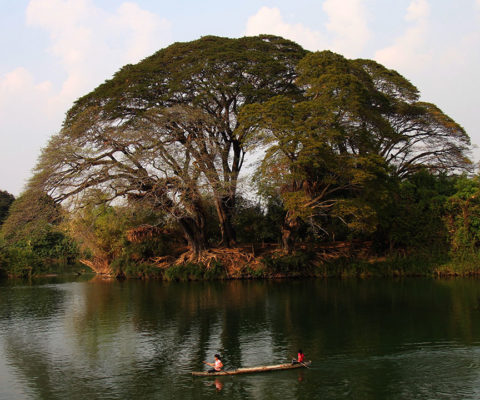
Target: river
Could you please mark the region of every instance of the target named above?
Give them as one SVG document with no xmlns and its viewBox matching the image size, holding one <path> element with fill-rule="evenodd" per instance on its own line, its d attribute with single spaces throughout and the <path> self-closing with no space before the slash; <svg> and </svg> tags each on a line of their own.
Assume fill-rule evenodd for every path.
<svg viewBox="0 0 480 400">
<path fill-rule="evenodd" d="M 172 283 L 133 281 L 70 280 L 54 278 L 33 283 L 5 282 L 0 284 L 0 399 L 205 399 L 217 396 L 232 399 L 473 399 L 480 397 L 480 281 L 472 279 L 336 280 L 248 281 Z M 289 361 L 300 347 L 312 362 L 311 368 L 258 374 L 218 377 L 192 377 L 190 372 L 205 369 L 202 360 L 213 362 L 214 353 L 221 353 L 227 368 L 275 364 Z"/>
</svg>

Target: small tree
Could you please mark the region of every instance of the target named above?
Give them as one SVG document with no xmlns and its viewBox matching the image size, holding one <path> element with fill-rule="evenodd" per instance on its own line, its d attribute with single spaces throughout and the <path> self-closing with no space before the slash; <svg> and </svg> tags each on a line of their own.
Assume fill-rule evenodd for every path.
<svg viewBox="0 0 480 400">
<path fill-rule="evenodd" d="M 49 197 L 28 190 L 15 200 L 10 209 L 9 216 L 5 221 L 0 232 L 3 239 L 0 251 L 3 255 L 3 260 L 6 269 L 15 275 L 32 274 L 47 270 L 50 264 L 73 264 L 79 256 L 79 251 L 77 245 L 66 233 L 61 224 L 63 220 L 63 209 Z"/>
<path fill-rule="evenodd" d="M 455 185 L 456 193 L 449 197 L 446 206 L 447 212 L 445 220 L 447 224 L 451 239 L 452 250 L 458 255 L 471 254 L 478 250 L 480 246 L 480 177 L 476 176 L 472 179 L 463 176 L 457 180 Z"/>
<path fill-rule="evenodd" d="M 0 225 L 2 225 L 4 221 L 7 217 L 9 208 L 15 199 L 15 197 L 11 194 L 6 191 L 0 191 Z"/>
</svg>

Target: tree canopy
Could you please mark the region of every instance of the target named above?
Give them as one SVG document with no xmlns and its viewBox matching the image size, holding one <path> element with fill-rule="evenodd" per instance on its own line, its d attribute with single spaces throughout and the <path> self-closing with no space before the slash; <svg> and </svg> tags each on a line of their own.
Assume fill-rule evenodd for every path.
<svg viewBox="0 0 480 400">
<path fill-rule="evenodd" d="M 62 202 L 74 208 L 95 204 L 138 204 L 166 214 L 180 226 L 194 255 L 198 255 L 210 245 L 207 230 L 210 208 L 214 206 L 222 243 L 228 247 L 235 243 L 234 215 L 237 209 L 239 175 L 248 157 L 264 154 L 257 176 L 264 193 L 273 193 L 281 202 L 285 216 L 282 229 L 284 248 L 290 251 L 301 226 L 306 224 L 320 237 L 335 220 L 341 221 L 351 232 L 372 232 L 378 228 L 378 206 L 390 182 L 399 182 L 425 170 L 433 174 L 468 171 L 471 166 L 468 156 L 470 141 L 463 128 L 432 104 L 419 101 L 419 91 L 403 76 L 371 60 L 350 60 L 329 51 L 309 53 L 295 43 L 276 36 L 263 35 L 236 39 L 208 36 L 192 42 L 174 44 L 133 65 L 126 65 L 109 80 L 78 100 L 68 112 L 60 132 L 53 137 L 42 153 L 29 187 L 34 191 L 44 193 L 56 203 Z"/>
<path fill-rule="evenodd" d="M 238 178 L 248 146 L 248 140 L 237 128 L 237 115 L 242 105 L 267 99 L 279 93 L 298 94 L 299 90 L 294 84 L 296 65 L 306 52 L 295 43 L 273 36 L 262 36 L 251 38 L 233 39 L 206 37 L 190 43 L 177 43 L 160 51 L 136 65 L 126 65 L 112 79 L 77 101 L 67 115 L 62 131 L 52 139 L 42 155 L 33 184 L 39 185 L 59 201 L 85 192 L 92 188 L 100 188 L 113 198 L 128 195 L 148 199 L 156 206 L 168 209 L 183 227 L 191 245 L 199 252 L 205 247 L 204 229 L 205 223 L 201 197 L 204 192 L 212 192 L 219 219 L 223 242 L 228 245 L 236 240 L 231 220 L 235 202 Z"/>
<path fill-rule="evenodd" d="M 422 169 L 438 172 L 466 169 L 471 165 L 466 155 L 469 146 L 469 138 L 463 129 L 433 105 L 418 102 L 418 90 L 402 76 L 372 61 L 364 60 L 348 60 L 340 55 L 325 51 L 308 54 L 297 66 L 298 76 L 296 83 L 303 92 L 303 97 L 277 96 L 263 103 L 248 105 L 244 108 L 240 118 L 245 129 L 257 133 L 267 149 L 260 172 L 261 183 L 276 187 L 281 194 L 287 211 L 284 226 L 284 247 L 290 250 L 292 235 L 301 223 L 309 222 L 312 226 L 323 230 L 321 222 L 333 217 L 339 218 L 352 229 L 375 230 L 374 211 L 368 196 L 383 178 L 390 176 L 403 177 Z"/>
</svg>

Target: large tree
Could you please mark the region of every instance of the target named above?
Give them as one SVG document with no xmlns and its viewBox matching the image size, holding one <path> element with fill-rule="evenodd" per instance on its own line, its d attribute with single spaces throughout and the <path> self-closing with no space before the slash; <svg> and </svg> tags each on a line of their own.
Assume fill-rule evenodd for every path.
<svg viewBox="0 0 480 400">
<path fill-rule="evenodd" d="M 292 251 L 295 233 L 301 224 L 307 221 L 322 228 L 319 222 L 336 216 L 355 229 L 372 229 L 373 209 L 366 202 L 377 183 L 389 174 L 402 178 L 422 168 L 443 172 L 468 169 L 470 162 L 466 156 L 469 146 L 469 138 L 462 128 L 432 104 L 419 102 L 418 90 L 401 75 L 369 60 L 349 60 L 335 53 L 326 51 L 308 54 L 297 66 L 298 78 L 295 82 L 304 93 L 303 99 L 279 96 L 261 104 L 255 104 L 245 107 L 240 118 L 243 128 L 250 134 L 260 137 L 267 148 L 260 172 L 261 181 L 273 186 L 282 196 L 286 212 L 283 228 L 283 246 L 288 251 Z"/>
<path fill-rule="evenodd" d="M 239 110 L 246 104 L 264 101 L 277 94 L 297 95 L 300 91 L 294 84 L 296 63 L 307 53 L 295 43 L 273 36 L 246 37 L 239 39 L 229 39 L 209 36 L 189 43 L 177 43 L 156 53 L 137 64 L 124 66 L 113 78 L 78 100 L 68 113 L 62 130 L 51 142 L 41 157 L 34 184 L 41 186 L 57 200 L 61 201 L 74 195 L 83 195 L 87 189 L 98 188 L 110 193 L 110 198 L 127 195 L 138 198 L 150 199 L 156 206 L 166 208 L 177 217 L 194 251 L 198 253 L 207 245 L 204 236 L 204 214 L 202 210 L 202 196 L 206 191 L 213 193 L 224 245 L 230 245 L 236 241 L 232 221 L 238 180 L 247 148 L 246 138 L 237 128 Z"/>
<path fill-rule="evenodd" d="M 146 113 L 140 118 L 123 123 L 117 126 L 103 125 L 97 107 L 91 106 L 78 115 L 75 122 L 52 138 L 40 157 L 36 173 L 30 182 L 30 187 L 48 191 L 56 202 L 70 201 L 70 207 L 76 208 L 91 204 L 109 203 L 123 197 L 126 201 L 140 203 L 145 207 L 165 211 L 179 223 L 194 254 L 199 254 L 207 245 L 204 233 L 205 221 L 200 183 L 200 172 L 193 167 L 193 161 L 187 148 L 176 146 L 175 140 L 163 135 L 164 131 L 161 126 L 152 127 L 149 120 L 163 118 L 155 113 Z M 167 118 L 167 112 L 162 116 Z"/>
<path fill-rule="evenodd" d="M 267 149 L 257 174 L 262 192 L 273 192 L 281 196 L 286 213 L 282 227 L 282 245 L 287 254 L 293 250 L 297 235 L 302 225 L 307 223 L 318 233 L 327 233 L 324 226 L 326 221 L 335 218 L 345 222 L 352 230 L 371 231 L 375 226 L 375 214 L 362 195 L 367 192 L 367 187 L 375 184 L 381 174 L 385 174 L 385 164 L 379 155 L 366 151 L 364 143 L 364 154 L 355 154 L 345 150 L 354 143 L 362 142 L 361 132 L 342 123 L 343 118 L 338 117 L 339 104 L 332 99 L 308 98 L 301 102 L 295 102 L 281 95 L 261 105 L 253 105 L 246 107 L 240 119 L 250 131 L 261 130 L 262 141 Z M 350 118 L 356 118 L 355 101 L 350 104 L 343 104 L 342 111 L 350 113 Z"/>
</svg>

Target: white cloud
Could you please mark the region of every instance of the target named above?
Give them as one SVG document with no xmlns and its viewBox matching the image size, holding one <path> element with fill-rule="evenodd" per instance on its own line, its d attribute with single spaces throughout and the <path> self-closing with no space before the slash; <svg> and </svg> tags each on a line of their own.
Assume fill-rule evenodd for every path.
<svg viewBox="0 0 480 400">
<path fill-rule="evenodd" d="M 425 68 L 431 59 L 431 53 L 427 45 L 427 41 L 429 30 L 429 4 L 427 0 L 412 0 L 407 9 L 405 20 L 411 23 L 403 34 L 395 40 L 395 43 L 388 47 L 377 51 L 374 58 L 381 63 L 391 68 L 396 68 L 403 72 L 409 72 L 420 69 Z"/>
<path fill-rule="evenodd" d="M 245 34 L 248 36 L 252 36 L 262 34 L 271 34 L 281 36 L 299 43 L 307 49 L 312 50 L 318 50 L 326 47 L 327 43 L 326 38 L 319 32 L 310 29 L 301 24 L 289 24 L 285 22 L 279 8 L 274 8 L 262 7 L 256 14 L 248 18 Z"/>
<path fill-rule="evenodd" d="M 33 77 L 26 68 L 20 67 L 6 74 L 0 78 L 0 118 L 4 118 L 10 116 L 15 118 L 17 123 L 26 120 L 20 117 L 28 113 L 34 105 L 41 108 L 42 113 L 49 111 L 44 102 L 37 103 L 38 100 L 47 98 L 52 95 L 52 87 L 51 83 L 47 81 L 35 84 Z"/>
<path fill-rule="evenodd" d="M 478 105 L 476 99 L 480 90 L 480 81 L 471 78 L 476 76 L 480 59 L 480 54 L 477 50 L 480 46 L 480 32 L 478 28 L 465 34 L 460 30 L 445 29 L 441 30 L 438 25 L 434 27 L 430 17 L 430 8 L 427 0 L 413 0 L 406 11 L 405 20 L 410 24 L 402 35 L 396 39 L 392 45 L 376 52 L 375 59 L 390 68 L 394 68 L 409 79 L 420 89 L 422 100 L 435 103 L 447 114 L 463 126 L 471 137 L 473 143 L 480 144 L 480 115 L 477 111 Z M 480 153 L 477 149 L 475 157 L 478 161 Z M 478 6 L 480 7 L 480 0 L 476 0 Z M 434 36 L 431 32 L 438 32 Z"/>
<path fill-rule="evenodd" d="M 323 4 L 323 8 L 329 18 L 326 28 L 334 34 L 332 46 L 336 51 L 349 56 L 355 55 L 360 53 L 370 39 L 371 34 L 367 24 L 367 13 L 362 0 L 344 0 L 340 2 L 337 0 L 326 0 Z"/>
<path fill-rule="evenodd" d="M 0 77 L 0 121 L 2 140 L 2 146 L 0 150 L 0 167 L 4 173 L 2 173 L 2 189 L 17 194 L 24 184 L 23 180 L 29 175 L 29 171 L 38 155 L 39 148 L 45 144 L 46 137 L 53 132 L 51 124 L 56 119 L 48 105 L 48 99 L 54 95 L 51 83 L 46 81 L 35 84 L 33 76 L 24 68 L 20 67 Z M 20 174 L 25 178 L 19 178 Z"/>
<path fill-rule="evenodd" d="M 142 9 L 134 2 L 124 2 L 113 12 L 109 12 L 96 6 L 93 0 L 31 0 L 26 11 L 26 21 L 29 27 L 42 29 L 49 33 L 50 43 L 48 50 L 52 69 L 58 69 L 59 65 L 65 72 L 64 79 L 60 81 L 56 80 L 36 82 L 32 74 L 24 67 L 20 67 L 0 77 L 0 124 L 3 136 L 8 137 L 9 145 L 0 150 L 0 167 L 3 171 L 13 167 L 20 174 L 27 177 L 39 153 L 40 147 L 46 144 L 48 138 L 60 128 L 64 114 L 76 98 L 87 93 L 110 76 L 124 64 L 136 62 L 164 46 L 171 41 L 171 27 L 169 22 L 148 11 Z M 24 183 L 12 177 L 4 188 L 17 195 Z M 6 149 L 23 149 L 23 155 L 14 154 Z M 30 165 L 26 165 L 26 160 L 30 160 Z"/>
<path fill-rule="evenodd" d="M 424 19 L 428 17 L 430 13 L 430 7 L 427 0 L 413 0 L 409 5 L 407 9 L 407 13 L 405 19 L 408 21 L 416 21 Z"/>
<path fill-rule="evenodd" d="M 323 8 L 328 18 L 328 22 L 325 27 L 325 32 L 311 29 L 300 23 L 292 24 L 286 22 L 278 8 L 263 7 L 254 15 L 248 18 L 245 33 L 246 35 L 271 34 L 282 36 L 298 43 L 309 50 L 319 50 L 330 49 L 350 57 L 358 55 L 367 43 L 371 35 L 367 25 L 367 14 L 361 0 L 345 0 L 341 2 L 333 0 L 324 0 Z"/>
<path fill-rule="evenodd" d="M 110 17 L 107 25 L 115 27 L 120 31 L 128 29 L 130 32 L 130 37 L 125 41 L 126 46 L 125 61 L 130 63 L 135 62 L 157 50 L 168 42 L 170 42 L 171 37 L 170 32 L 171 25 L 167 20 L 158 18 L 157 16 L 147 11 L 143 10 L 135 3 L 127 2 L 121 5 L 116 14 Z"/>
<path fill-rule="evenodd" d="M 63 85 L 58 101 L 69 103 L 77 96 L 92 89 L 124 64 L 136 62 L 158 49 L 170 41 L 170 23 L 130 2 L 122 3 L 115 13 L 109 13 L 95 6 L 92 0 L 31 0 L 27 9 L 27 23 L 31 26 L 42 28 L 49 32 L 51 40 L 50 52 L 61 62 L 68 76 Z"/>
</svg>

